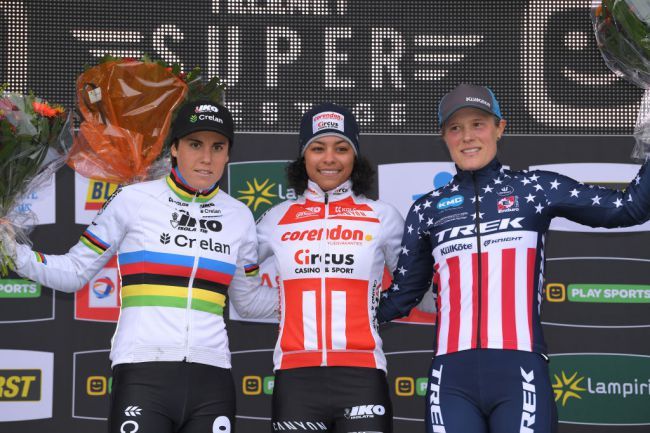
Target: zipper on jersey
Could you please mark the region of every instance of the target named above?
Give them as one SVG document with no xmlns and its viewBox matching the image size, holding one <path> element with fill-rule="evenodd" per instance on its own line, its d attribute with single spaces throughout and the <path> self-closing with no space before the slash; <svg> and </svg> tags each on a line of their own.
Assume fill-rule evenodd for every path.
<svg viewBox="0 0 650 433">
<path fill-rule="evenodd" d="M 199 257 L 200 254 L 197 251 L 197 247 L 199 243 L 198 233 L 200 233 L 200 224 L 197 218 L 197 238 L 192 249 L 194 254 L 193 266 L 188 285 L 187 301 L 186 308 L 186 322 L 185 326 L 186 336 L 184 361 L 188 361 L 189 355 L 191 324 L 191 312 L 192 296 L 193 284 L 198 267 Z M 192 208 L 195 204 L 199 193 L 197 192 L 193 197 L 190 205 Z M 199 220 L 200 218 L 200 206 L 199 208 Z M 189 215 L 193 218 L 192 214 Z"/>
<path fill-rule="evenodd" d="M 326 332 L 327 328 L 326 323 L 327 323 L 326 318 L 327 314 L 326 309 L 326 285 L 325 262 L 325 256 L 328 243 L 328 236 L 327 232 L 328 228 L 328 193 L 324 192 L 324 215 L 323 222 L 324 236 L 321 242 L 321 249 L 320 253 L 321 257 L 321 325 L 322 351 L 322 357 L 321 366 L 327 366 L 327 347 Z"/>
<path fill-rule="evenodd" d="M 478 293 L 477 300 L 478 298 L 477 313 L 477 336 L 476 347 L 480 349 L 481 348 L 481 344 L 482 296 L 482 263 L 480 233 L 480 204 L 479 195 L 480 191 L 478 185 L 475 172 L 472 172 L 472 178 L 474 187 L 475 199 L 475 227 L 477 243 L 477 267 Z"/>
</svg>

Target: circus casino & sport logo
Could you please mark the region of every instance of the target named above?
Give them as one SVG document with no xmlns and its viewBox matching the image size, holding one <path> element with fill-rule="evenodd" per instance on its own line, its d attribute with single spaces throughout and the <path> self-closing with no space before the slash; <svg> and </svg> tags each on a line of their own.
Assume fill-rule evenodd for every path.
<svg viewBox="0 0 650 433">
<path fill-rule="evenodd" d="M 550 375 L 560 423 L 602 425 L 612 426 L 617 425 L 650 426 L 650 362 L 650 356 L 643 355 L 594 353 L 551 354 Z"/>
<path fill-rule="evenodd" d="M 252 212 L 255 219 L 259 218 L 262 214 L 276 204 L 288 199 L 293 200 L 297 197 L 293 188 L 288 188 L 285 170 L 289 161 L 282 160 L 280 161 L 258 161 L 230 163 L 228 175 L 229 194 L 247 205 Z"/>
<path fill-rule="evenodd" d="M 108 199 L 118 188 L 117 184 L 86 178 L 75 172 L 75 223 L 86 225 L 91 223 L 97 213 Z"/>
<path fill-rule="evenodd" d="M 116 259 L 114 256 L 100 272 L 99 272 L 79 291 L 75 293 L 75 319 L 79 320 L 109 322 L 117 322 L 120 310 L 120 292 L 121 288 Z"/>
</svg>

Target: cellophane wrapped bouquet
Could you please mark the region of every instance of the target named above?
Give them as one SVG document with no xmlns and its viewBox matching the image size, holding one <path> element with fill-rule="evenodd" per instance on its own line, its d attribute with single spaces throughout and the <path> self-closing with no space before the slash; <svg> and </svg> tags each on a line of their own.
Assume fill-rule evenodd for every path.
<svg viewBox="0 0 650 433">
<path fill-rule="evenodd" d="M 0 275 L 5 277 L 14 264 L 14 254 L 13 247 L 17 239 L 21 243 L 29 244 L 28 232 L 36 223 L 33 213 L 18 212 L 17 206 L 23 199 L 39 188 L 50 182 L 55 172 L 63 165 L 72 140 L 69 114 L 61 105 L 53 105 L 31 93 L 26 95 L 6 91 L 2 87 L 0 98 Z"/>
</svg>

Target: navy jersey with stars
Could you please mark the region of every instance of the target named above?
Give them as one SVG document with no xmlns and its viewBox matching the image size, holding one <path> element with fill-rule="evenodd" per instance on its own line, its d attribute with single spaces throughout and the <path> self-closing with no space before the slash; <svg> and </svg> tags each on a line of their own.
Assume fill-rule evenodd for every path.
<svg viewBox="0 0 650 433">
<path fill-rule="evenodd" d="M 421 299 L 433 281 L 437 295 L 436 351 L 438 355 L 476 348 L 508 349 L 546 353 L 539 314 L 542 296 L 545 236 L 552 218 L 561 217 L 594 227 L 620 227 L 638 224 L 650 219 L 650 179 L 646 179 L 647 161 L 624 192 L 581 183 L 563 175 L 546 171 L 513 171 L 505 169 L 496 159 L 485 167 L 473 172 L 459 170 L 450 183 L 423 196 L 413 204 L 406 219 L 400 256 L 391 288 L 385 293 L 378 310 L 378 320 L 386 321 L 405 316 Z"/>
</svg>

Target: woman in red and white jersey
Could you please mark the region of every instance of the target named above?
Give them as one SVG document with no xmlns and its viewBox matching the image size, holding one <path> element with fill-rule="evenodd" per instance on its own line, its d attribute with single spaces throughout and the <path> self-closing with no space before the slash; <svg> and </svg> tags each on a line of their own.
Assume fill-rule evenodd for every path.
<svg viewBox="0 0 650 433">
<path fill-rule="evenodd" d="M 273 256 L 280 279 L 280 331 L 274 354 L 275 383 L 272 416 L 273 430 L 350 432 L 357 431 L 392 432 L 392 409 L 385 372 L 386 362 L 375 318 L 385 265 L 391 270 L 395 269 L 403 227 L 403 219 L 393 206 L 366 198 L 374 173 L 368 161 L 360 156 L 357 121 L 347 108 L 326 102 L 308 111 L 302 118 L 300 128 L 300 155 L 288 168 L 289 182 L 299 195 L 297 201 L 286 201 L 273 207 L 257 225 L 260 260 Z"/>
</svg>

